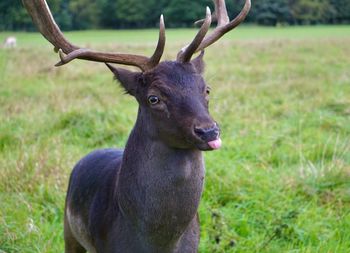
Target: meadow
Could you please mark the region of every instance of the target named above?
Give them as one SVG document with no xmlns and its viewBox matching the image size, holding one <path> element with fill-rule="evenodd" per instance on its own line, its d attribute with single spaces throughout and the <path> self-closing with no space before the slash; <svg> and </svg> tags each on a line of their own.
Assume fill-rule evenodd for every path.
<svg viewBox="0 0 350 253">
<path fill-rule="evenodd" d="M 199 212 L 201 223 L 200 253 L 252 252 L 329 253 L 350 252 L 350 26 L 329 26 L 265 28 L 248 26 L 238 28 L 206 51 L 206 69 L 205 78 L 212 89 L 210 107 L 211 113 L 221 126 L 223 145 L 222 150 L 205 153 L 206 167 L 205 188 Z M 0 253 L 50 253 L 63 252 L 63 213 L 65 194 L 71 169 L 78 160 L 93 149 L 124 146 L 136 118 L 137 104 L 132 97 L 125 95 L 104 64 L 75 61 L 63 67 L 54 68 L 58 58 L 47 41 L 36 33 L 13 33 L 18 39 L 18 47 L 14 50 L 0 49 Z M 77 44 L 103 50 L 151 54 L 157 39 L 157 30 L 135 30 L 131 31 L 91 31 L 66 33 L 68 37 Z M 166 51 L 163 59 L 172 60 L 182 46 L 191 40 L 196 30 L 168 30 Z M 11 33 L 0 33 L 1 41 Z"/>
</svg>

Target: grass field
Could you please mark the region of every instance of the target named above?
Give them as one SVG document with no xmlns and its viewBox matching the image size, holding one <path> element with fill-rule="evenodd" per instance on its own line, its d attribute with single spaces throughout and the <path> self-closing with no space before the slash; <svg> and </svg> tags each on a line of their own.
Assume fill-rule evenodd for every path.
<svg viewBox="0 0 350 253">
<path fill-rule="evenodd" d="M 350 26 L 319 27 L 269 28 L 246 27 L 240 28 L 206 51 L 207 70 L 205 76 L 212 88 L 211 112 L 222 127 L 223 149 L 206 154 L 206 178 L 205 189 L 199 212 L 202 226 L 200 253 L 225 252 L 308 252 L 323 253 L 350 252 Z M 104 147 L 123 147 L 136 117 L 137 103 L 123 93 L 103 64 L 77 61 L 58 69 L 52 66 L 59 60 L 47 42 L 39 34 L 16 33 L 19 46 L 14 50 L 0 49 L 0 252 L 13 253 L 50 253 L 63 252 L 63 206 L 69 174 L 76 161 L 91 150 Z M 99 49 L 146 54 L 151 54 L 157 39 L 157 30 L 139 31 L 93 31 L 68 33 L 69 38 L 79 44 Z M 179 49 L 192 38 L 196 30 L 169 30 L 165 59 L 174 59 Z M 9 33 L 0 33 L 1 42 Z"/>
</svg>

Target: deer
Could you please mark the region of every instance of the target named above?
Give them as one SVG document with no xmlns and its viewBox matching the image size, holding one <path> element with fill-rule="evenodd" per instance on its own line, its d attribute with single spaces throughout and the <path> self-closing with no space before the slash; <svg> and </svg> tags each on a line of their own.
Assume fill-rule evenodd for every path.
<svg viewBox="0 0 350 253">
<path fill-rule="evenodd" d="M 8 36 L 10 37 L 6 37 L 5 41 L 4 39 L 3 47 L 6 48 L 15 48 L 17 44 L 17 41 L 16 37 L 12 36 Z"/>
<path fill-rule="evenodd" d="M 45 0 L 23 0 L 24 5 L 31 16 L 39 31 L 54 47 L 60 58 L 56 66 L 62 66 L 76 59 L 105 63 L 128 94 L 134 97 L 138 104 L 138 112 L 135 124 L 129 136 L 124 149 L 101 149 L 93 151 L 81 159 L 74 167 L 70 176 L 66 198 L 64 216 L 64 231 L 65 253 L 133 253 L 137 252 L 168 253 L 193 253 L 198 251 L 200 236 L 200 227 L 198 209 L 204 185 L 205 169 L 203 155 L 204 151 L 218 150 L 222 145 L 219 126 L 209 113 L 209 98 L 210 90 L 203 78 L 204 66 L 204 49 L 216 42 L 228 32 L 237 27 L 246 18 L 251 6 L 250 0 L 246 0 L 241 12 L 230 21 L 224 0 L 214 0 L 217 26 L 209 32 L 212 21 L 211 11 L 207 6 L 205 19 L 201 20 L 198 32 L 192 41 L 180 50 L 175 61 L 161 61 L 165 45 L 165 28 L 163 15 L 160 16 L 158 42 L 152 57 L 131 54 L 103 52 L 77 46 L 67 40 L 56 23 Z M 132 71 L 112 64 L 127 65 L 137 67 L 139 71 Z"/>
</svg>

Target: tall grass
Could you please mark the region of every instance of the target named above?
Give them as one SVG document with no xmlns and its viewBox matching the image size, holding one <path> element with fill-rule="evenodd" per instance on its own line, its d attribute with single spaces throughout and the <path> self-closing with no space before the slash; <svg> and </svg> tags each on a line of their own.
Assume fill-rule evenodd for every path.
<svg viewBox="0 0 350 253">
<path fill-rule="evenodd" d="M 206 153 L 206 176 L 205 189 L 199 212 L 202 226 L 200 252 L 350 252 L 350 26 L 329 27 L 270 28 L 242 27 L 206 51 L 207 70 L 205 76 L 212 89 L 211 111 L 221 126 L 224 145 L 220 151 Z M 137 106 L 133 98 L 126 96 L 113 80 L 111 75 L 102 64 L 75 61 L 61 68 L 53 68 L 57 58 L 46 41 L 37 34 L 18 33 L 19 47 L 14 50 L 0 49 L 0 252 L 40 253 L 63 252 L 63 206 L 69 174 L 76 161 L 91 150 L 104 147 L 120 147 L 124 145 L 136 117 Z M 68 33 L 69 37 L 75 42 L 99 49 L 151 54 L 157 37 L 157 30 L 140 31 L 99 31 Z M 173 60 L 181 46 L 190 40 L 195 30 L 170 30 L 164 58 Z M 0 40 L 9 34 L 0 32 Z"/>
</svg>

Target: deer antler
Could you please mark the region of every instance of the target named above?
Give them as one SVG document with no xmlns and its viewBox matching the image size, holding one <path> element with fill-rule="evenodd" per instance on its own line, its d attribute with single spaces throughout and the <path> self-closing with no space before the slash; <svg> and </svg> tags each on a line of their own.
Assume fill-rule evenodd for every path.
<svg viewBox="0 0 350 253">
<path fill-rule="evenodd" d="M 188 45 L 183 48 L 178 54 L 177 56 L 177 60 L 181 62 L 189 62 L 192 56 L 196 51 L 205 37 L 210 27 L 212 18 L 211 16 L 211 12 L 209 7 L 207 7 L 206 10 L 206 18 L 205 18 L 201 27 L 199 31 L 192 42 Z"/>
<path fill-rule="evenodd" d="M 226 7 L 225 0 L 213 0 L 215 5 L 215 12 L 214 16 L 217 21 L 217 26 L 211 33 L 206 36 L 206 32 L 200 40 L 198 34 L 190 45 L 185 47 L 178 53 L 177 60 L 181 62 L 188 62 L 191 58 L 194 53 L 201 51 L 207 47 L 211 45 L 220 39 L 224 35 L 238 26 L 246 17 L 250 10 L 251 6 L 251 0 L 246 0 L 243 8 L 236 18 L 234 18 L 231 22 L 228 16 Z M 203 23 L 201 30 L 206 23 L 208 18 L 206 18 L 195 23 Z M 193 44 L 199 45 L 195 49 L 189 46 Z"/>
<path fill-rule="evenodd" d="M 41 33 L 50 43 L 54 45 L 56 53 L 58 50 L 61 60 L 56 66 L 60 66 L 70 62 L 76 58 L 91 61 L 99 62 L 114 63 L 139 67 L 143 72 L 151 69 L 158 65 L 163 53 L 165 45 L 165 28 L 163 16 L 162 14 L 160 18 L 160 27 L 158 43 L 155 52 L 151 57 L 129 54 L 108 53 L 95 51 L 88 49 L 81 48 L 72 44 L 66 39 L 58 26 L 55 22 L 48 6 L 46 0 L 21 0 L 31 16 L 38 29 Z"/>
</svg>

